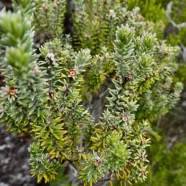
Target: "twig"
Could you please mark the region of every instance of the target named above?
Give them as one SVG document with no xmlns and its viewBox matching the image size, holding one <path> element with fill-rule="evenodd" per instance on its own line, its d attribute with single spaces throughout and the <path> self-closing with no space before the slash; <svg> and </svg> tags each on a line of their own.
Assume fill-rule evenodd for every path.
<svg viewBox="0 0 186 186">
<path fill-rule="evenodd" d="M 185 27 L 186 27 L 186 22 L 183 22 L 179 24 L 177 24 L 172 20 L 171 15 L 173 3 L 172 1 L 168 3 L 166 10 L 166 16 L 170 23 L 175 27 L 179 29 Z"/>
</svg>

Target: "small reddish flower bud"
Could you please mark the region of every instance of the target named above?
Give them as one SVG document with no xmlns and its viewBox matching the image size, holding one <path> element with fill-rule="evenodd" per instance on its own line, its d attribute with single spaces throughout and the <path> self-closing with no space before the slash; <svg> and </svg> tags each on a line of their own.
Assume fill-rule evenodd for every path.
<svg viewBox="0 0 186 186">
<path fill-rule="evenodd" d="M 122 115 L 122 120 L 126 122 L 130 119 L 130 117 L 126 115 L 124 115 L 123 117 Z"/>
<path fill-rule="evenodd" d="M 70 69 L 69 72 L 70 77 L 71 76 L 75 76 L 76 75 L 76 71 L 74 69 Z"/>
<path fill-rule="evenodd" d="M 143 144 L 147 144 L 146 138 L 145 137 L 141 137 L 141 143 Z"/>
<path fill-rule="evenodd" d="M 98 167 L 100 165 L 101 161 L 100 159 L 96 159 L 94 163 L 94 166 Z"/>
<path fill-rule="evenodd" d="M 48 5 L 49 4 L 45 3 L 42 5 L 45 10 L 49 9 L 48 8 Z"/>
<path fill-rule="evenodd" d="M 10 96 L 14 96 L 16 93 L 16 89 L 14 87 L 10 87 L 8 93 Z"/>
</svg>

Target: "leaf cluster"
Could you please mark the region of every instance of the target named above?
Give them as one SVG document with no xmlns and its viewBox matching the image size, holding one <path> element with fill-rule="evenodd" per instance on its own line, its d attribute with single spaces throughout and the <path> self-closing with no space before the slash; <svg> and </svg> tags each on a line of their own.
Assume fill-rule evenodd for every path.
<svg viewBox="0 0 186 186">
<path fill-rule="evenodd" d="M 121 185 L 146 180 L 148 159 L 147 161 L 146 149 L 150 141 L 148 135 L 150 128 L 149 123 L 166 113 L 177 101 L 182 87 L 181 83 L 173 84 L 171 77 L 175 69 L 174 57 L 177 49 L 168 46 L 163 42 L 158 40 L 155 34 L 151 33 L 152 25 L 142 20 L 138 13 L 138 7 L 132 11 L 127 10 L 123 1 L 76 1 L 77 10 L 83 11 L 76 11 L 74 19 L 75 30 L 73 42 L 77 39 L 78 43 L 71 43 L 71 39 L 58 31 L 61 25 L 50 26 L 44 20 L 43 29 L 54 39 L 46 41 L 39 49 L 39 57 L 33 47 L 33 26 L 38 18 L 31 16 L 30 11 L 24 10 L 24 2 L 18 1 L 23 10 L 21 14 L 18 7 L 13 13 L 2 11 L 0 15 L 1 34 L 0 39 L 4 52 L 3 65 L 1 71 L 5 77 L 6 86 L 0 89 L 0 121 L 9 126 L 9 131 L 20 134 L 28 133 L 34 140 L 29 149 L 31 156 L 30 160 L 32 176 L 37 175 L 38 183 L 43 177 L 46 183 L 55 178 L 60 167 L 70 166 L 74 171 L 76 176 L 86 185 L 92 185 L 102 180 L 110 181 L 111 185 L 116 179 Z M 84 94 L 90 99 L 92 90 L 100 90 L 106 83 L 109 78 L 111 82 L 107 98 L 101 95 L 106 101 L 105 109 L 96 123 L 90 112 L 90 108 L 85 106 Z M 57 1 L 37 1 L 31 9 L 39 16 L 45 14 L 56 24 L 54 20 L 58 19 L 55 10 Z M 21 32 L 13 32 L 20 29 Z M 104 5 L 106 7 L 102 13 Z M 91 11 L 86 8 L 90 7 Z"/>
</svg>

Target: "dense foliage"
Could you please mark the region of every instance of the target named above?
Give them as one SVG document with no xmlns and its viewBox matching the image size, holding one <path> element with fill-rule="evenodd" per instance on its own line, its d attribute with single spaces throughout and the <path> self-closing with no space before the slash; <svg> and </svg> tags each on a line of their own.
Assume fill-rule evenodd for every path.
<svg viewBox="0 0 186 186">
<path fill-rule="evenodd" d="M 111 185 L 116 181 L 121 185 L 145 180 L 147 175 L 147 162 L 146 147 L 149 146 L 150 123 L 168 112 L 175 104 L 183 87 L 181 83 L 172 84 L 172 76 L 176 68 L 175 59 L 177 48 L 168 46 L 164 41 L 159 40 L 153 32 L 153 23 L 145 22 L 139 13 L 138 7 L 128 12 L 126 1 L 97 0 L 93 1 L 75 1 L 75 10 L 71 11 L 74 31 L 70 36 L 64 34 L 65 30 L 62 23 L 67 9 L 66 2 L 54 0 L 40 1 L 19 0 L 14 2 L 14 12 L 0 11 L 0 45 L 2 49 L 2 64 L 1 72 L 5 78 L 6 85 L 0 89 L 0 122 L 8 126 L 9 131 L 21 135 L 28 134 L 34 139 L 29 149 L 30 155 L 31 173 L 38 178 L 39 183 L 43 177 L 46 183 L 55 178 L 60 168 L 68 166 L 74 177 L 78 177 L 86 186 L 103 181 L 109 181 Z M 100 100 L 104 100 L 104 104 L 100 115 L 95 115 L 92 108 L 95 93 Z M 33 46 L 33 41 L 35 31 L 38 35 L 43 34 L 44 42 L 37 51 Z"/>
<path fill-rule="evenodd" d="M 150 162 L 150 166 L 148 168 L 148 177 L 145 182 L 136 184 L 137 185 L 159 185 L 163 186 L 170 185 L 186 185 L 185 174 L 185 168 L 186 166 L 184 162 L 185 155 L 184 151 L 185 147 L 185 96 L 185 87 L 181 99 L 178 105 L 170 112 L 163 118 L 157 122 L 153 123 L 153 134 L 151 138 L 153 138 L 151 146 L 148 150 L 148 154 Z M 155 20 L 158 7 L 161 7 L 165 9 L 164 12 L 167 13 L 167 5 L 170 4 L 170 0 L 166 0 L 162 1 L 158 0 L 154 1 L 148 1 L 144 0 L 140 1 L 140 5 L 138 1 L 133 1 L 128 0 L 129 3 L 133 2 L 133 6 L 139 5 L 141 9 L 141 12 L 144 16 L 146 20 L 151 20 L 155 21 L 157 26 L 159 26 L 155 30 L 160 38 L 166 38 L 167 42 L 174 46 L 178 45 L 182 47 L 180 47 L 180 54 L 177 59 L 179 65 L 174 77 L 174 81 L 177 81 L 181 80 L 185 83 L 186 78 L 185 74 L 186 70 L 186 66 L 184 62 L 183 62 L 185 54 L 184 48 L 185 46 L 186 31 L 185 27 L 178 28 L 167 22 L 172 21 L 165 18 L 165 14 L 162 14 L 162 18 L 158 13 L 159 18 Z M 181 25 L 185 22 L 186 4 L 186 0 L 172 0 L 172 9 L 169 13 L 172 19 L 177 25 Z M 143 12 L 144 8 L 143 7 L 147 2 L 149 6 L 154 6 L 150 8 L 147 8 L 145 12 Z M 156 137 L 154 140 L 154 134 Z M 152 17 L 147 16 L 151 15 Z"/>
</svg>

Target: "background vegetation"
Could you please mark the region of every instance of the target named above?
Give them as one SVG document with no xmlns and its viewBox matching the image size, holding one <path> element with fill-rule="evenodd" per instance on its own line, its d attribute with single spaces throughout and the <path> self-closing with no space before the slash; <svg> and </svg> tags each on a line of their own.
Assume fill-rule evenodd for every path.
<svg viewBox="0 0 186 186">
<path fill-rule="evenodd" d="M 149 149 L 149 154 L 151 162 L 149 169 L 149 175 L 147 179 L 144 183 L 136 185 L 150 185 L 154 186 L 158 185 L 162 186 L 171 185 L 171 186 L 178 185 L 185 185 L 186 183 L 185 175 L 186 167 L 185 161 L 184 161 L 186 153 L 185 148 L 186 148 L 185 143 L 186 135 L 185 137 L 186 113 L 186 108 L 185 104 L 186 96 L 185 97 L 186 86 L 185 86 L 181 99 L 178 105 L 164 117 L 154 123 L 153 128 L 156 135 L 152 136 L 152 145 Z M 175 28 L 169 27 L 169 20 L 165 17 L 169 0 L 165 0 L 161 1 L 157 0 L 151 1 L 129 1 L 130 6 L 133 7 L 136 5 L 140 6 L 142 15 L 144 15 L 145 19 L 154 21 L 158 26 L 156 31 L 160 38 L 166 39 L 166 41 L 172 45 L 186 46 L 185 40 L 186 36 L 186 26 L 179 29 Z M 186 1 L 175 0 L 174 3 L 175 3 L 172 9 L 171 18 L 178 24 L 186 21 Z M 180 80 L 186 85 L 186 72 L 185 57 L 184 59 L 185 52 L 183 48 L 181 48 L 182 52 L 178 58 L 179 66 L 174 78 L 175 81 Z"/>
<path fill-rule="evenodd" d="M 148 148 L 148 155 L 150 162 L 150 166 L 147 168 L 149 173 L 146 182 L 135 184 L 136 185 L 150 185 L 154 186 L 158 185 L 162 186 L 173 185 L 186 185 L 186 165 L 185 161 L 186 151 L 185 141 L 186 136 L 184 135 L 186 127 L 185 126 L 185 110 L 186 106 L 185 101 L 186 98 L 184 90 L 180 101 L 176 108 L 175 108 L 164 117 L 158 120 L 153 122 L 151 136 L 151 147 Z M 173 46 L 180 46 L 180 54 L 177 59 L 179 66 L 172 81 L 177 82 L 181 80 L 185 85 L 186 78 L 185 74 L 186 70 L 184 59 L 184 47 L 186 44 L 186 28 L 169 28 L 169 20 L 165 17 L 166 11 L 166 7 L 169 1 L 147 0 L 140 1 L 128 0 L 128 5 L 130 10 L 139 5 L 140 11 L 146 21 L 153 21 L 155 25 L 153 28 L 159 39 L 166 39 L 167 42 Z M 93 33 L 93 35 L 89 37 L 93 40 L 86 42 L 87 38 L 86 34 L 82 34 L 84 30 L 80 30 L 79 33 L 74 34 L 74 38 L 73 43 L 75 48 L 81 47 L 85 48 L 87 47 L 91 49 L 93 55 L 97 54 L 100 50 L 101 46 L 99 41 L 107 42 L 101 38 L 105 36 L 101 34 L 98 38 L 96 31 L 92 32 L 93 28 L 90 23 L 80 22 L 82 17 L 75 17 L 77 25 L 73 25 L 63 30 L 56 30 L 52 31 L 56 26 L 51 24 L 49 29 L 44 18 L 37 16 L 44 15 L 39 11 L 43 10 L 36 10 L 35 24 L 37 25 L 37 20 L 41 21 L 36 29 L 38 34 L 35 40 L 35 47 L 43 43 L 44 40 L 50 39 L 65 32 L 66 33 L 73 34 L 73 29 L 75 29 L 80 23 L 82 28 L 88 28 L 87 33 Z M 95 64 L 95 68 L 86 75 L 85 79 L 87 80 L 91 77 L 95 77 L 95 81 L 85 81 L 86 85 L 83 87 L 84 97 L 85 101 L 89 95 L 89 91 L 96 91 L 104 81 L 106 76 L 112 72 L 113 66 L 108 66 L 111 68 L 106 68 L 108 65 L 103 66 L 103 72 L 100 76 L 97 72 L 99 67 Z M 174 8 L 171 14 L 172 19 L 178 24 L 184 22 L 186 18 L 185 2 L 176 0 L 174 6 Z M 70 176 L 61 173 L 51 185 L 76 185 L 76 183 L 72 180 L 68 182 L 66 181 Z M 67 21 L 68 24 L 72 23 L 69 15 L 66 15 Z M 73 12 L 72 4 L 69 4 L 69 13 Z M 113 32 L 116 30 L 106 30 L 102 33 Z M 85 37 L 80 39 L 79 35 L 84 35 Z M 64 19 L 64 17 L 57 18 L 60 20 Z M 86 12 L 86 16 L 90 14 L 90 12 Z M 107 60 L 108 64 L 110 64 L 110 59 Z M 92 94 L 93 98 L 95 99 L 95 94 Z M 61 10 L 64 10 L 64 7 L 60 7 Z M 99 14 L 98 16 L 95 20 L 99 19 Z M 50 34 L 55 32 L 54 36 Z M 105 26 L 103 22 L 103 29 Z M 47 32 L 51 29 L 51 32 Z M 112 48 L 108 49 L 112 51 Z M 119 183 L 115 183 L 116 186 Z M 46 33 L 42 30 L 47 31 Z"/>
</svg>

